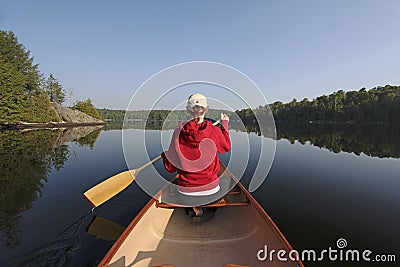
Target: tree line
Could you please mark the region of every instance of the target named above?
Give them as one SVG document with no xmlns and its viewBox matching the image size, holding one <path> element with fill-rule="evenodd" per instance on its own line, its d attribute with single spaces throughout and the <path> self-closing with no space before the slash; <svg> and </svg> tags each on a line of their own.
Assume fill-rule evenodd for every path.
<svg viewBox="0 0 400 267">
<path fill-rule="evenodd" d="M 16 36 L 13 32 L 0 30 L 0 124 L 17 124 L 23 122 L 39 123 L 52 122 L 58 122 L 60 119 L 56 113 L 51 107 L 50 102 L 55 102 L 61 104 L 65 102 L 65 91 L 61 84 L 52 73 L 47 77 L 39 71 L 39 65 L 34 63 L 34 57 L 30 55 L 30 51 L 25 48 L 18 40 Z M 95 117 L 97 112 L 89 99 L 85 101 L 77 101 L 73 108 L 84 112 L 89 110 Z"/>
<path fill-rule="evenodd" d="M 123 122 L 125 119 L 125 122 L 144 121 L 157 121 L 162 122 L 166 120 L 173 122 L 176 122 L 188 120 L 190 118 L 187 111 L 183 110 L 146 110 L 132 111 L 118 110 L 102 109 L 98 109 L 101 119 L 109 123 L 112 122 Z M 228 117 L 232 112 L 223 110 L 215 109 L 209 109 L 209 110 L 206 116 L 213 119 L 217 120 L 222 112 L 227 113 Z"/>
<path fill-rule="evenodd" d="M 314 122 L 318 123 L 323 122 L 371 123 L 386 124 L 396 124 L 400 123 L 400 86 L 387 85 L 372 88 L 369 90 L 363 88 L 357 91 L 347 91 L 339 90 L 333 94 L 320 96 L 312 100 L 305 98 L 301 101 L 294 99 L 288 103 L 283 103 L 279 101 L 273 103 L 268 106 L 260 107 L 254 110 L 244 109 L 236 111 L 243 121 L 251 122 L 255 120 L 255 116 L 262 119 L 264 115 L 272 113 L 276 122 L 280 123 L 291 122 L 289 123 L 298 122 Z"/>
</svg>

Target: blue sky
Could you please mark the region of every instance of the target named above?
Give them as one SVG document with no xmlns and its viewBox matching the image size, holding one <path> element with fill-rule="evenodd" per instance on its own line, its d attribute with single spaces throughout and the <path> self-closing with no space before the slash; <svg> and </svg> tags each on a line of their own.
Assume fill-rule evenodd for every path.
<svg viewBox="0 0 400 267">
<path fill-rule="evenodd" d="M 167 67 L 184 62 L 197 60 L 214 61 L 229 65 L 246 74 L 259 86 L 269 102 L 308 98 L 331 93 L 339 89 L 354 90 L 388 84 L 400 85 L 400 1 L 392 0 L 372 1 L 366 0 L 302 1 L 87 1 L 4 1 L 0 2 L 0 29 L 14 32 L 40 65 L 40 70 L 46 74 L 53 73 L 67 91 L 73 91 L 71 102 L 77 99 L 91 98 L 97 108 L 125 109 L 135 90 L 150 76 Z"/>
</svg>

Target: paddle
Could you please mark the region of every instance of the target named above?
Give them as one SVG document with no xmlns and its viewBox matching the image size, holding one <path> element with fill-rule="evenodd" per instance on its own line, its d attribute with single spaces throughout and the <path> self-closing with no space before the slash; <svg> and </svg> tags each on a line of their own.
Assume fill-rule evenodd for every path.
<svg viewBox="0 0 400 267">
<path fill-rule="evenodd" d="M 156 158 L 140 167 L 136 169 L 124 171 L 111 177 L 97 185 L 88 190 L 83 194 L 86 199 L 95 207 L 97 207 L 113 197 L 130 185 L 135 179 L 138 174 L 144 169 L 161 159 L 161 155 Z"/>
<path fill-rule="evenodd" d="M 126 228 L 110 220 L 98 216 L 94 216 L 94 217 L 89 225 L 86 230 L 87 233 L 108 241 L 115 241 L 122 234 L 125 229 Z"/>
<path fill-rule="evenodd" d="M 122 191 L 132 183 L 141 171 L 161 159 L 161 155 L 151 161 L 136 169 L 124 171 L 111 177 L 97 185 L 88 190 L 83 194 L 86 199 L 95 207 L 99 206 L 113 197 Z M 212 124 L 217 125 L 220 121 L 218 120 Z"/>
</svg>

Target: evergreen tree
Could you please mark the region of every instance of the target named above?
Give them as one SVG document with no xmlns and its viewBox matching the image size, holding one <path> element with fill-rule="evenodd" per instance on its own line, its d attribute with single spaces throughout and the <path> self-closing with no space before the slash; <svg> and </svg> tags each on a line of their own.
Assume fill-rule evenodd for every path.
<svg viewBox="0 0 400 267">
<path fill-rule="evenodd" d="M 10 62 L 6 61 L 1 52 L 0 54 L 0 123 L 15 123 L 22 120 L 24 114 L 24 110 L 27 105 L 27 97 L 24 92 L 25 88 L 25 78 L 23 75 L 23 73 L 18 71 L 16 66 Z M 2 43 L 0 43 L 0 48 L 1 50 Z"/>
<path fill-rule="evenodd" d="M 30 51 L 25 48 L 22 44 L 18 43 L 17 37 L 13 33 L 0 30 L 0 123 L 7 124 L 13 124 L 23 122 L 36 122 L 57 121 L 57 117 L 54 111 L 51 109 L 49 101 L 43 98 L 43 91 L 40 87 L 41 75 L 38 69 L 38 65 L 33 63 L 33 57 L 30 56 Z"/>
<path fill-rule="evenodd" d="M 47 80 L 45 81 L 44 85 L 44 89 L 47 93 L 51 102 L 55 102 L 59 104 L 61 104 L 66 101 L 65 100 L 65 91 L 59 82 L 54 76 L 53 74 L 50 74 Z"/>
</svg>

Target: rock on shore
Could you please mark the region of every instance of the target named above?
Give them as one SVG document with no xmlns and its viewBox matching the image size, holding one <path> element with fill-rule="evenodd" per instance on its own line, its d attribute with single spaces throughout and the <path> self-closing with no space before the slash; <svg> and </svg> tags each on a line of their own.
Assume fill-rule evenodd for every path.
<svg viewBox="0 0 400 267">
<path fill-rule="evenodd" d="M 51 102 L 51 106 L 55 111 L 59 119 L 59 120 L 55 122 L 39 123 L 35 123 L 21 122 L 17 124 L 11 124 L 3 125 L 5 124 L 0 125 L 0 129 L 25 129 L 48 128 L 59 128 L 68 127 L 83 126 L 102 125 L 106 124 L 104 121 L 97 119 L 82 112 L 77 110 L 74 110 L 70 108 L 62 106 L 59 104 Z"/>
<path fill-rule="evenodd" d="M 60 119 L 61 123 L 74 124 L 103 124 L 105 123 L 101 120 L 97 119 L 84 113 L 80 111 L 71 109 L 72 108 L 65 107 L 53 102 L 51 105 L 58 115 Z"/>
</svg>

